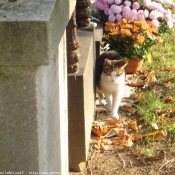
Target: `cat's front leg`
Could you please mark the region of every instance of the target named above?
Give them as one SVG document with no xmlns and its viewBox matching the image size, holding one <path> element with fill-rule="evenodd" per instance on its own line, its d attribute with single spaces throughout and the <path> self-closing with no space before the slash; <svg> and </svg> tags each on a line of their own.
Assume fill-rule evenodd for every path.
<svg viewBox="0 0 175 175">
<path fill-rule="evenodd" d="M 118 94 L 120 93 L 117 93 L 113 95 L 112 105 L 111 116 L 113 118 L 118 120 L 119 118 L 118 111 L 121 101 L 122 97 L 122 93 Z"/>
<path fill-rule="evenodd" d="M 112 108 L 112 95 L 107 93 L 105 93 L 105 95 L 107 103 L 107 112 L 111 112 Z"/>
</svg>

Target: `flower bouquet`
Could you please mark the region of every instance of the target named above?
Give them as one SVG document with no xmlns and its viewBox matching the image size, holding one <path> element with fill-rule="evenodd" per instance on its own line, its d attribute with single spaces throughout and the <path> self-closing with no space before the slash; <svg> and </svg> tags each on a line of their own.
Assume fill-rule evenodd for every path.
<svg viewBox="0 0 175 175">
<path fill-rule="evenodd" d="M 104 34 L 102 40 L 104 44 L 104 45 L 108 45 L 108 49 L 106 50 L 114 50 L 120 54 L 123 57 L 138 59 L 143 58 L 149 53 L 150 49 L 152 46 L 161 42 L 161 37 L 158 35 L 158 31 L 154 25 L 149 21 L 141 20 L 137 20 L 133 21 L 128 19 L 123 18 L 122 20 L 115 22 L 106 22 L 105 25 L 104 30 Z"/>
</svg>

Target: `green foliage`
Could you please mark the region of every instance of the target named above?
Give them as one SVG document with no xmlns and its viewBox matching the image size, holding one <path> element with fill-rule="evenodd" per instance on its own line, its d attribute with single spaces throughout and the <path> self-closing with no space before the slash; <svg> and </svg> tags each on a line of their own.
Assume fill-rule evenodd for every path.
<svg viewBox="0 0 175 175">
<path fill-rule="evenodd" d="M 175 122 L 171 122 L 171 120 L 175 117 L 175 113 L 171 113 L 167 110 L 166 114 L 165 115 L 165 119 L 170 119 L 170 121 L 166 120 L 168 121 L 164 123 L 159 122 L 163 119 L 162 116 L 158 116 L 156 113 L 157 110 L 168 109 L 174 108 L 174 103 L 169 103 L 164 101 L 166 96 L 171 96 L 174 100 L 175 98 L 175 71 L 166 71 L 165 68 L 168 67 L 175 67 L 174 65 L 175 57 L 175 48 L 173 47 L 175 44 L 175 40 L 172 35 L 166 35 L 168 36 L 164 37 L 164 42 L 159 46 L 155 46 L 151 49 L 152 61 L 151 63 L 146 61 L 145 62 L 143 66 L 145 68 L 142 68 L 151 72 L 155 71 L 154 72 L 157 79 L 156 83 L 152 87 L 152 88 L 145 91 L 143 99 L 140 100 L 137 106 L 137 110 L 139 115 L 139 120 L 143 122 L 143 123 L 148 126 L 152 126 L 150 124 L 155 122 L 159 124 L 160 129 L 164 129 L 167 131 L 168 135 L 168 141 L 172 144 L 175 140 Z M 169 81 L 172 85 L 169 87 L 166 86 Z M 151 127 L 147 127 L 151 130 L 153 130 L 153 128 Z"/>
</svg>

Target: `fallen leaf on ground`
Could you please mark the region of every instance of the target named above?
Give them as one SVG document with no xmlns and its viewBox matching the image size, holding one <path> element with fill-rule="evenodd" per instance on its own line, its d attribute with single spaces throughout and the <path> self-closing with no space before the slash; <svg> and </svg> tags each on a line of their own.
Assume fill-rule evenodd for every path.
<svg viewBox="0 0 175 175">
<path fill-rule="evenodd" d="M 143 87 L 145 84 L 145 82 L 141 80 L 137 80 L 139 81 L 134 81 L 129 83 L 129 85 L 136 87 Z"/>
<path fill-rule="evenodd" d="M 152 128 L 156 130 L 160 129 L 159 128 L 158 124 L 155 122 L 153 123 L 151 123 Z"/>
<path fill-rule="evenodd" d="M 134 103 L 135 101 L 131 99 L 124 98 L 123 97 L 122 102 L 129 103 Z"/>
<path fill-rule="evenodd" d="M 132 98 L 137 101 L 139 101 L 144 97 L 144 93 L 142 92 L 138 92 L 140 93 L 135 93 L 131 94 L 131 98 Z"/>
<path fill-rule="evenodd" d="M 106 134 L 107 132 L 107 127 L 105 122 L 100 122 L 94 121 L 92 124 L 92 128 L 91 129 L 92 133 L 98 136 L 101 136 Z"/>
<path fill-rule="evenodd" d="M 145 79 L 145 83 L 144 87 L 147 86 L 148 86 L 156 80 L 155 75 L 150 73 L 148 77 Z"/>
<path fill-rule="evenodd" d="M 160 121 L 160 124 L 170 124 L 171 122 L 171 124 L 175 123 L 175 118 L 171 118 L 165 117 Z"/>
<path fill-rule="evenodd" d="M 142 78 L 146 78 L 149 74 L 149 72 L 147 71 L 138 71 L 132 75 L 134 76 L 132 77 L 138 78 L 138 77 Z"/>
<path fill-rule="evenodd" d="M 175 108 L 169 108 L 170 113 L 175 113 Z"/>
<path fill-rule="evenodd" d="M 144 134 L 136 135 L 135 134 L 132 138 L 133 141 L 143 140 L 142 139 L 149 137 L 156 139 L 154 140 L 159 140 L 166 141 L 167 139 L 167 134 L 165 130 L 158 130 L 160 131 L 156 131 Z"/>
<path fill-rule="evenodd" d="M 163 108 L 165 109 L 157 110 L 155 111 L 157 115 L 163 117 L 167 114 L 168 110 L 167 108 Z"/>
<path fill-rule="evenodd" d="M 126 129 L 122 129 L 114 128 L 110 130 L 107 134 L 103 136 L 105 138 L 117 136 L 121 138 L 128 138 L 129 136 L 126 131 Z"/>
<path fill-rule="evenodd" d="M 170 81 L 165 84 L 165 85 L 167 88 L 171 88 L 172 87 L 172 83 Z"/>
<path fill-rule="evenodd" d="M 165 102 L 174 103 L 175 103 L 175 99 L 172 99 L 174 98 L 170 96 L 166 96 L 164 100 Z"/>
<path fill-rule="evenodd" d="M 136 109 L 132 107 L 125 106 L 121 106 L 120 109 L 121 110 L 125 112 L 129 112 L 130 114 L 134 114 L 136 111 Z"/>
<path fill-rule="evenodd" d="M 108 130 L 112 129 L 113 128 L 123 128 L 126 123 L 125 123 L 124 119 L 120 118 L 122 119 L 116 120 L 110 120 L 106 121 L 107 129 Z"/>
<path fill-rule="evenodd" d="M 101 150 L 106 151 L 107 149 L 107 145 L 103 144 L 105 143 L 100 143 L 100 148 Z"/>
<path fill-rule="evenodd" d="M 171 71 L 175 71 L 175 67 L 166 67 L 165 70 L 171 72 Z"/>
<path fill-rule="evenodd" d="M 125 150 L 132 146 L 133 144 L 131 137 L 127 138 L 129 139 L 125 139 L 117 140 L 115 143 L 115 145 L 123 146 L 124 151 Z"/>
<path fill-rule="evenodd" d="M 138 129 L 137 122 L 133 120 L 132 120 L 128 122 L 128 127 L 133 130 L 137 132 L 138 132 Z"/>
<path fill-rule="evenodd" d="M 156 78 L 154 74 L 153 73 L 153 72 L 148 73 L 147 71 L 145 72 L 138 72 L 134 74 L 133 73 L 133 78 L 135 78 L 135 80 L 132 80 L 134 81 L 127 83 L 131 86 L 135 87 L 139 87 L 146 88 L 144 87 L 148 86 L 156 80 Z"/>
<path fill-rule="evenodd" d="M 100 150 L 100 147 L 96 144 L 94 145 L 95 149 Z"/>
</svg>

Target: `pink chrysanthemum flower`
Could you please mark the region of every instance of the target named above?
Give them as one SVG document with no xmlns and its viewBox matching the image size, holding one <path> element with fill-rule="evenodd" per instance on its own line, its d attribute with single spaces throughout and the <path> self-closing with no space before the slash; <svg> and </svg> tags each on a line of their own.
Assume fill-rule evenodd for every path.
<svg viewBox="0 0 175 175">
<path fill-rule="evenodd" d="M 150 5 L 151 1 L 152 0 L 143 0 L 143 4 L 146 8 L 147 7 Z"/>
<path fill-rule="evenodd" d="M 152 20 L 151 23 L 158 29 L 160 25 L 159 21 L 155 19 L 156 20 Z"/>
<path fill-rule="evenodd" d="M 113 15 L 109 15 L 108 19 L 110 23 L 111 22 L 115 22 L 115 16 Z"/>
<path fill-rule="evenodd" d="M 159 4 L 155 2 L 151 2 L 148 7 L 149 8 L 153 10 L 156 10 L 157 8 L 157 4 Z"/>
<path fill-rule="evenodd" d="M 122 3 L 122 0 L 115 0 L 115 3 L 118 5 Z"/>
<path fill-rule="evenodd" d="M 140 4 L 138 2 L 134 2 L 132 6 L 134 10 L 135 8 L 136 10 L 140 8 Z"/>
<path fill-rule="evenodd" d="M 109 15 L 109 8 L 107 7 L 103 9 L 105 10 L 104 11 L 105 15 Z"/>
<path fill-rule="evenodd" d="M 114 0 L 108 0 L 106 1 L 110 4 L 114 3 Z"/>
<path fill-rule="evenodd" d="M 127 7 L 123 7 L 123 13 L 129 13 L 131 11 L 130 7 L 126 6 Z"/>
<path fill-rule="evenodd" d="M 144 11 L 143 10 L 139 10 L 137 13 L 137 20 L 145 20 Z"/>
<path fill-rule="evenodd" d="M 122 15 L 121 14 L 117 14 L 116 16 L 116 20 L 119 21 L 122 19 Z"/>
<path fill-rule="evenodd" d="M 131 6 L 131 2 L 127 0 L 124 2 L 125 6 Z"/>
<path fill-rule="evenodd" d="M 136 19 L 137 21 L 137 11 L 134 9 L 132 9 L 131 12 L 131 20 L 135 21 Z"/>
<path fill-rule="evenodd" d="M 122 9 L 120 6 L 115 5 L 113 8 L 114 13 L 118 14 L 121 13 Z"/>
<path fill-rule="evenodd" d="M 109 9 L 108 14 L 109 15 L 113 15 L 114 14 L 114 10 L 112 5 Z"/>
<path fill-rule="evenodd" d="M 154 20 L 158 18 L 158 12 L 155 10 L 154 10 L 150 12 L 149 17 L 150 19 Z"/>
</svg>

